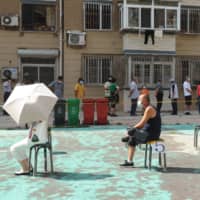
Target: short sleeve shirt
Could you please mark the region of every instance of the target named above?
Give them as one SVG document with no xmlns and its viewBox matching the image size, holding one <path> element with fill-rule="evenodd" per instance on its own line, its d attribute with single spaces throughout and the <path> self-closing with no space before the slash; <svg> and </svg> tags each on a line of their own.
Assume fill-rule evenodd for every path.
<svg viewBox="0 0 200 200">
<path fill-rule="evenodd" d="M 53 81 L 53 82 L 49 84 L 49 86 L 54 88 L 54 92 L 58 98 L 63 98 L 64 88 L 64 83 L 63 83 L 59 81 Z"/>
<path fill-rule="evenodd" d="M 74 88 L 74 89 L 77 93 L 77 98 L 82 99 L 84 98 L 85 93 L 85 89 L 84 85 L 78 83 L 77 82 Z"/>
<path fill-rule="evenodd" d="M 137 99 L 139 95 L 139 93 L 137 85 L 133 80 L 130 84 L 130 90 L 133 90 L 133 93 L 131 95 L 131 99 Z"/>
<path fill-rule="evenodd" d="M 185 80 L 183 84 L 184 96 L 191 96 L 191 93 L 187 91 L 187 89 L 191 90 L 191 84 L 188 82 L 186 81 Z"/>
</svg>

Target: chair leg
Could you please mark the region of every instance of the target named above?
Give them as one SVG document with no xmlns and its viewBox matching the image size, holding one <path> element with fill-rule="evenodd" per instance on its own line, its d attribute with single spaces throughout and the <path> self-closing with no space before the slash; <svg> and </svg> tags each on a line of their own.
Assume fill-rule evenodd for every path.
<svg viewBox="0 0 200 200">
<path fill-rule="evenodd" d="M 36 176 L 37 172 L 37 160 L 39 148 L 35 147 L 35 156 L 34 163 L 33 176 Z"/>
<path fill-rule="evenodd" d="M 194 147 L 196 147 L 197 149 L 198 145 L 198 136 L 200 129 L 199 127 L 195 127 L 194 134 Z"/>
<path fill-rule="evenodd" d="M 47 171 L 47 150 L 48 149 L 44 148 L 44 169 L 46 173 Z"/>
<path fill-rule="evenodd" d="M 145 154 L 144 167 L 147 168 L 147 158 L 148 154 L 147 156 L 148 152 L 148 144 L 146 144 L 145 147 Z"/>
<path fill-rule="evenodd" d="M 195 127 L 194 134 L 194 147 L 198 148 L 197 147 L 197 129 Z"/>
<path fill-rule="evenodd" d="M 32 152 L 32 148 L 30 146 L 29 155 L 29 172 L 31 169 L 31 162 Z"/>
<path fill-rule="evenodd" d="M 151 165 L 152 157 L 152 147 L 153 146 L 149 145 L 149 167 L 148 165 L 149 169 L 151 169 Z"/>
<path fill-rule="evenodd" d="M 161 152 L 158 153 L 159 166 L 162 166 L 162 161 Z"/>
<path fill-rule="evenodd" d="M 50 158 L 51 172 L 52 174 L 54 172 L 53 165 L 53 159 L 52 148 L 50 146 L 49 150 Z"/>
<path fill-rule="evenodd" d="M 166 153 L 164 151 L 163 155 L 164 163 L 163 170 L 166 171 L 167 171 L 167 167 L 166 158 Z"/>
</svg>

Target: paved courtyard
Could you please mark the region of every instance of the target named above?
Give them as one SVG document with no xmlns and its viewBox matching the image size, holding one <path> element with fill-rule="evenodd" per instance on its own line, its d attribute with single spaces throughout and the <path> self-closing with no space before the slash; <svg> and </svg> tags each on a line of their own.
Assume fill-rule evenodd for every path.
<svg viewBox="0 0 200 200">
<path fill-rule="evenodd" d="M 27 133 L 27 129 L 1 129 L 0 132 L 0 199 L 8 200 L 17 199 L 24 200 L 29 199 L 33 200 L 40 199 L 95 200 L 127 200 L 131 199 L 146 200 L 179 200 L 188 199 L 198 200 L 200 195 L 199 187 L 200 171 L 200 148 L 196 149 L 193 146 L 193 130 L 195 123 L 177 125 L 165 124 L 162 129 L 162 138 L 164 138 L 167 149 L 167 164 L 168 168 L 165 173 L 157 164 L 157 156 L 155 152 L 153 156 L 152 170 L 144 169 L 144 150 L 138 148 L 135 160 L 135 168 L 123 168 L 118 165 L 126 159 L 127 149 L 120 141 L 126 130 L 127 125 L 114 125 L 114 123 L 118 123 L 117 118 L 111 120 L 113 125 L 105 126 L 92 126 L 84 128 L 52 128 L 53 143 L 54 175 L 44 174 L 42 152 L 40 152 L 39 165 L 39 173 L 38 177 L 26 176 L 17 177 L 13 174 L 19 167 L 16 161 L 12 159 L 8 151 L 10 145 L 25 137 Z"/>
</svg>

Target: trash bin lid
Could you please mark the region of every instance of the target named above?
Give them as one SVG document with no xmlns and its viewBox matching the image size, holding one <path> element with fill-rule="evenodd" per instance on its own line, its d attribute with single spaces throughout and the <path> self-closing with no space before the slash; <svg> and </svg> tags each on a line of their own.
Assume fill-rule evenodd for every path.
<svg viewBox="0 0 200 200">
<path fill-rule="evenodd" d="M 95 101 L 95 99 L 83 99 L 82 102 L 85 103 L 94 103 Z"/>
<path fill-rule="evenodd" d="M 108 99 L 106 98 L 100 98 L 96 99 L 96 102 L 105 103 L 103 102 L 108 102 Z"/>
<path fill-rule="evenodd" d="M 76 98 L 70 98 L 66 101 L 69 103 L 79 103 L 80 101 L 80 99 Z"/>
</svg>

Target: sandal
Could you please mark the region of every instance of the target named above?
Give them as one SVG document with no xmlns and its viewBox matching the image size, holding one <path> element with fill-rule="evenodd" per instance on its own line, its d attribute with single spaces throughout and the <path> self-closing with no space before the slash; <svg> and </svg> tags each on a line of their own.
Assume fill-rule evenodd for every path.
<svg viewBox="0 0 200 200">
<path fill-rule="evenodd" d="M 17 176 L 24 175 L 30 175 L 30 171 L 19 171 L 15 172 L 16 177 Z"/>
</svg>

